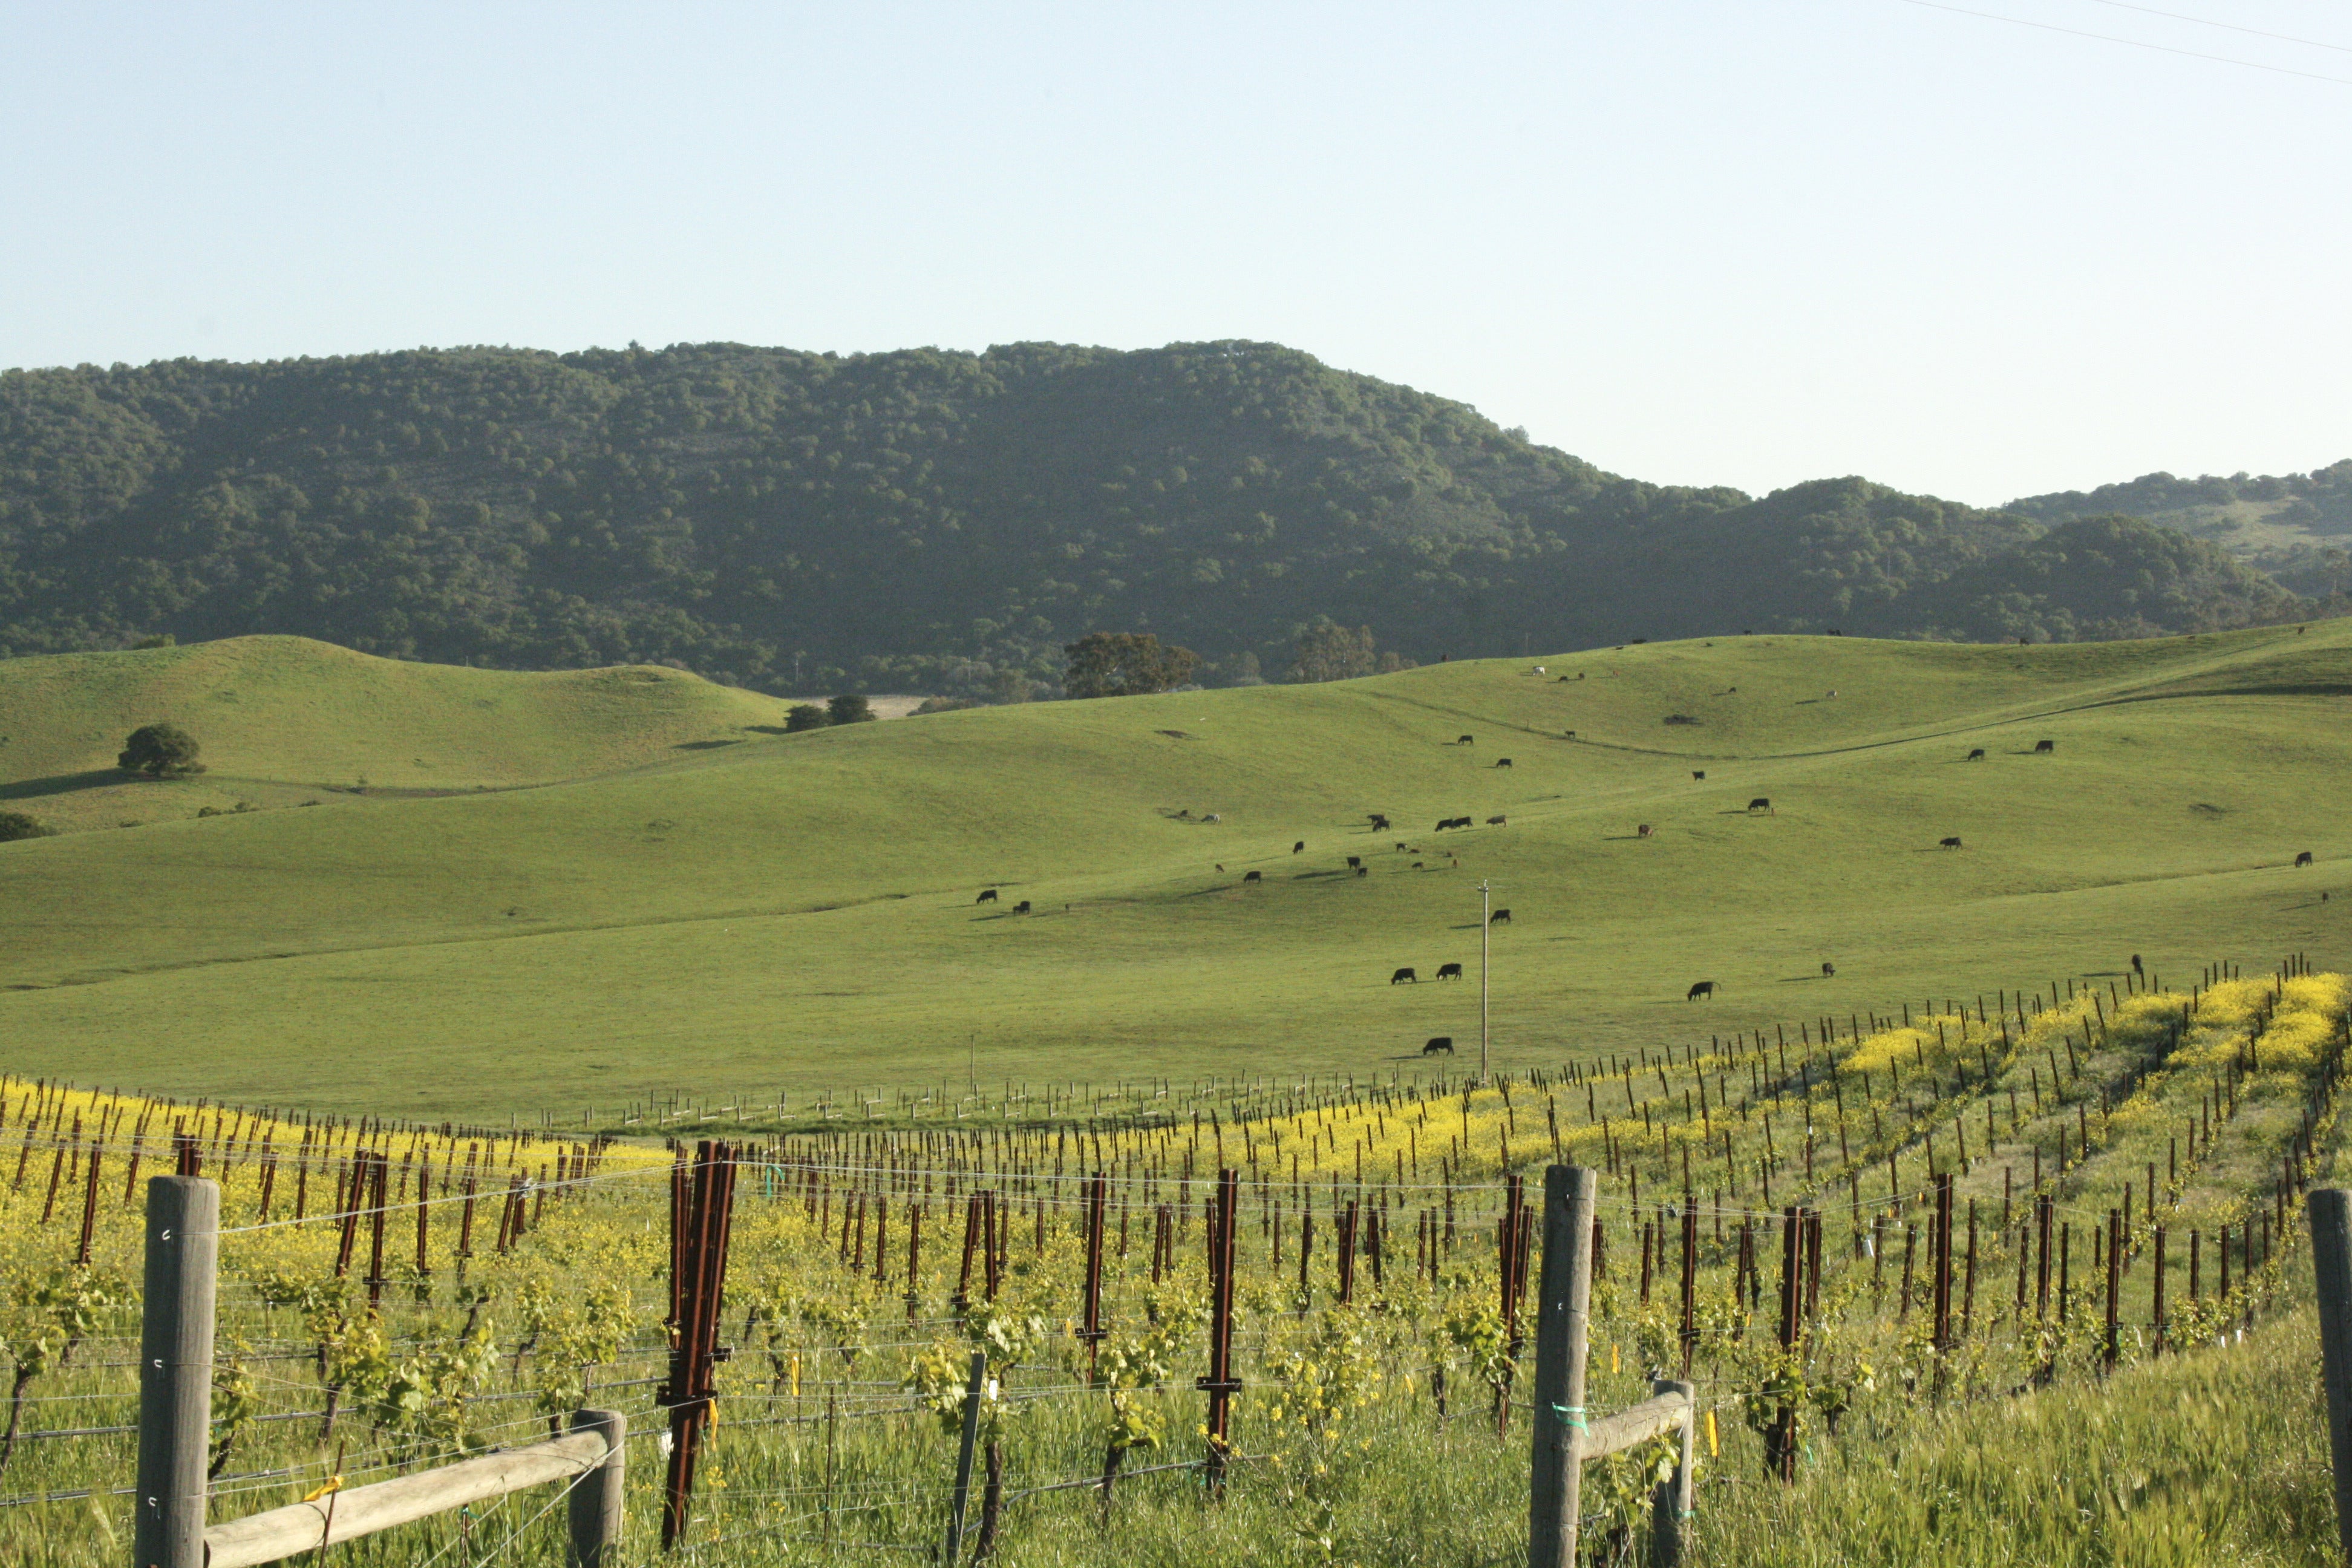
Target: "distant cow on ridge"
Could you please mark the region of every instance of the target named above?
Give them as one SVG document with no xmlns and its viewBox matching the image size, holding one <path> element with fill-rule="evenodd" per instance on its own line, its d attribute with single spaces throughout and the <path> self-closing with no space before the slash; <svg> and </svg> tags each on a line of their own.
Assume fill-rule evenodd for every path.
<svg viewBox="0 0 2352 1568">
<path fill-rule="evenodd" d="M 1384 815 L 1376 813 L 1369 814 L 1370 831 L 1375 833 L 1390 831 L 1390 819 Z"/>
<path fill-rule="evenodd" d="M 1475 736 L 1466 733 L 1459 736 L 1456 745 L 1467 745 L 1475 743 Z"/>
<path fill-rule="evenodd" d="M 1450 1055 L 1455 1053 L 1452 1037 L 1435 1037 L 1427 1040 L 1422 1050 L 1422 1055 L 1426 1056 L 1441 1052 Z"/>
<path fill-rule="evenodd" d="M 1822 965 L 1822 973 L 1823 977 L 1834 977 L 1836 972 L 1833 963 L 1824 962 Z"/>
<path fill-rule="evenodd" d="M 1390 984 L 1393 985 L 1405 983 L 1417 983 L 1418 979 L 1416 970 L 1410 965 L 1394 969 Z"/>
<path fill-rule="evenodd" d="M 1967 761 L 1973 761 L 1985 760 L 1987 753 L 1983 747 L 1978 747 L 1971 750 L 1968 754 Z"/>
<path fill-rule="evenodd" d="M 1763 811 L 1769 814 L 1774 814 L 1772 804 L 1769 797 L 1755 797 L 1748 804 L 1747 810 L 1750 813 Z"/>
<path fill-rule="evenodd" d="M 1486 826 L 1502 826 L 1507 825 L 1507 815 L 1496 815 L 1486 819 Z"/>
<path fill-rule="evenodd" d="M 1513 911 L 1507 906 L 1495 910 L 1489 919 L 1488 924 L 1511 922 Z"/>
<path fill-rule="evenodd" d="M 1262 881 L 1262 872 L 1255 870 L 1251 870 L 1244 873 L 1243 879 L 1244 883 L 1253 883 Z"/>
<path fill-rule="evenodd" d="M 1496 760 L 1493 765 L 1496 768 L 1510 768 L 1514 766 L 1513 759 L 1506 756 Z"/>
<path fill-rule="evenodd" d="M 2298 854 L 2294 863 L 2296 868 L 2309 867 L 2315 865 L 2315 858 L 2313 852 L 2307 850 Z"/>
<path fill-rule="evenodd" d="M 1032 900 L 1024 900 L 1018 902 L 1013 906 L 1012 912 L 1018 914 L 1027 914 L 1032 912 Z"/>
<path fill-rule="evenodd" d="M 982 889 L 975 900 L 975 903 L 992 903 L 998 901 L 998 890 L 992 888 Z"/>
<path fill-rule="evenodd" d="M 1449 979 L 1459 980 L 1463 978 L 1463 965 L 1458 963 L 1448 963 L 1441 965 L 1434 977 L 1441 981 Z"/>
<path fill-rule="evenodd" d="M 1305 841 L 1295 841 L 1292 852 L 1295 855 L 1302 853 L 1306 847 Z"/>
<path fill-rule="evenodd" d="M 1686 994 L 1685 1001 L 1698 999 L 1703 997 L 1711 999 L 1716 991 L 1717 983 L 1711 981 L 1702 981 L 1692 984 Z"/>
<path fill-rule="evenodd" d="M 1962 840 L 1958 836 L 1943 837 L 1939 842 L 1939 847 L 1947 849 L 1958 849 L 1963 847 Z"/>
<path fill-rule="evenodd" d="M 2037 742 L 2033 749 L 2036 754 L 2054 753 L 2054 740 L 2044 739 Z"/>
</svg>

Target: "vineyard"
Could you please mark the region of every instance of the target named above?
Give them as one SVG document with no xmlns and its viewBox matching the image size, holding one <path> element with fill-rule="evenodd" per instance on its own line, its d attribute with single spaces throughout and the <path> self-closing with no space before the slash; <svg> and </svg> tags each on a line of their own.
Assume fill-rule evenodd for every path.
<svg viewBox="0 0 2352 1568">
<path fill-rule="evenodd" d="M 1649 1399 L 1655 1377 L 1696 1386 L 1692 1558 L 1737 1563 L 2322 1562 L 2335 1550 L 2300 1196 L 2336 1167 L 2352 983 L 2293 958 L 2255 977 L 2217 963 L 2187 984 L 2072 978 L 1685 1040 L 1503 1076 L 1037 1087 L 960 1097 L 940 1089 L 761 1112 L 635 1109 L 580 1132 L 322 1119 L 0 1081 L 0 1359 L 11 1374 L 0 1461 L 0 1560 L 30 1565 L 120 1563 L 134 1531 L 144 1180 L 177 1172 L 219 1184 L 218 1310 L 206 1454 L 213 1524 L 561 1434 L 583 1407 L 627 1416 L 620 1562 L 859 1563 L 936 1557 L 962 1507 L 961 1562 L 1491 1563 L 1525 1560 L 1531 1431 L 1571 1414 L 1532 1398 L 1530 1293 L 1544 1166 L 1596 1169 L 1588 1409 L 1595 1417 Z M 556 1563 L 565 1555 L 564 1488 L 544 1485 L 318 1552 L 383 1565 Z M 1669 1438 L 1587 1467 L 1580 1510 L 1588 1561 L 1641 1561 Z M 959 1450 L 972 1442 L 968 1505 L 958 1503 Z"/>
</svg>

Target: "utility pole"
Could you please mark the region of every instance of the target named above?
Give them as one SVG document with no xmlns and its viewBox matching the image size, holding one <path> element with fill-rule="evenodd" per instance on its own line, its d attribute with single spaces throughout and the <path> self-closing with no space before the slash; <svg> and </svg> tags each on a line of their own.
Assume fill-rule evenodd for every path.
<svg viewBox="0 0 2352 1568">
<path fill-rule="evenodd" d="M 1479 1083 L 1483 1086 L 1488 1081 L 1489 1016 L 1488 1005 L 1491 913 L 1491 888 L 1488 882 L 1483 879 L 1478 886 L 1482 895 L 1481 943 L 1481 1020 Z"/>
</svg>

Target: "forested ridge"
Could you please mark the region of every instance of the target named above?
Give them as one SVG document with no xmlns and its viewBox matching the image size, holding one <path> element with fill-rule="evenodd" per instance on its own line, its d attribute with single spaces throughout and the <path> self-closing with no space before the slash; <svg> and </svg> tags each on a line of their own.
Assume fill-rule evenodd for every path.
<svg viewBox="0 0 2352 1568">
<path fill-rule="evenodd" d="M 1204 681 L 1283 678 L 1298 632 L 1322 619 L 1372 629 L 1381 648 L 1423 661 L 1753 629 L 1961 638 L 2076 638 L 2223 626 L 2313 608 L 2211 542 L 2127 518 L 1986 510 L 1836 478 L 1757 497 L 1624 479 L 1502 428 L 1465 405 L 1328 366 L 1281 345 L 1218 342 L 1131 353 L 1051 344 L 836 356 L 722 343 L 559 354 L 488 347 L 243 364 L 186 361 L 0 374 L 0 655 L 111 647 L 143 637 L 292 632 L 391 656 L 525 668 L 671 660 L 723 681 L 783 693 L 855 685 L 1016 697 L 1055 689 L 1061 645 L 1092 630 L 1147 632 L 1200 653 Z"/>
</svg>

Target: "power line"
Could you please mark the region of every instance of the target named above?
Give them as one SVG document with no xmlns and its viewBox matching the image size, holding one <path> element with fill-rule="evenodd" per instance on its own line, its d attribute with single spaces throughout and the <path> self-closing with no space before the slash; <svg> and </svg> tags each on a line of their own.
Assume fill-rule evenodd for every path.
<svg viewBox="0 0 2352 1568">
<path fill-rule="evenodd" d="M 2134 4 L 2129 0 L 2095 0 L 2099 4 L 2153 16 L 2231 31 L 2269 39 L 2351 54 L 2352 47 L 2244 26 Z"/>
<path fill-rule="evenodd" d="M 1905 4 L 2084 38 L 2127 46 L 2157 52 L 2352 87 L 2352 79 L 2208 53 L 1979 10 L 1933 0 L 1901 0 Z"/>
</svg>

